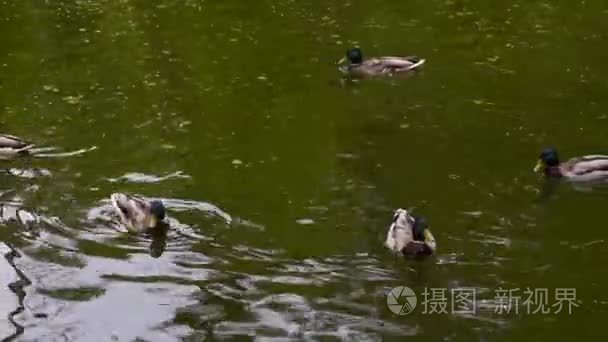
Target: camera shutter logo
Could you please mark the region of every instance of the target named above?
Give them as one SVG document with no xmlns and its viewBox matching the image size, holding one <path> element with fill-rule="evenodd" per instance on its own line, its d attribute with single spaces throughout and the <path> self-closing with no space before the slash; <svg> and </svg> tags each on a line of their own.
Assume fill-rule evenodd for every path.
<svg viewBox="0 0 608 342">
<path fill-rule="evenodd" d="M 412 312 L 415 308 L 417 304 L 417 299 L 416 295 L 413 290 L 408 287 L 404 286 L 399 286 L 394 288 L 388 293 L 387 298 L 387 304 L 389 309 L 394 313 L 400 315 L 406 315 Z"/>
</svg>

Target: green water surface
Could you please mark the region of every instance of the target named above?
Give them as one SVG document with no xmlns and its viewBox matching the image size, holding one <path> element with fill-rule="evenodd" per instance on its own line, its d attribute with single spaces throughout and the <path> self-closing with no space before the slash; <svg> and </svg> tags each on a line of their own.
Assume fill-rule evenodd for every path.
<svg viewBox="0 0 608 342">
<path fill-rule="evenodd" d="M 96 146 L 95 150 L 76 157 L 23 159 L 0 164 L 1 169 L 23 171 L 0 173 L 1 200 L 54 223 L 24 224 L 6 219 L 0 226 L 0 239 L 12 244 L 23 255 L 15 261 L 29 279 L 23 310 L 15 319 L 24 329 L 19 341 L 134 341 L 271 340 L 402 341 L 406 336 L 427 341 L 569 340 L 605 336 L 607 277 L 602 265 L 608 258 L 606 222 L 607 191 L 546 183 L 531 171 L 543 146 L 556 146 L 563 158 L 607 152 L 608 112 L 608 8 L 603 1 L 415 1 L 73 0 L 25 0 L 0 3 L 0 131 L 67 151 Z M 165 200 L 172 229 L 166 237 L 124 236 L 97 218 L 109 195 L 117 190 Z M 423 261 L 404 260 L 391 254 L 382 246 L 394 208 L 410 208 L 427 217 L 438 243 L 437 255 Z M 425 69 L 409 78 L 354 82 L 343 78 L 335 63 L 353 45 L 360 45 L 366 55 L 417 55 L 426 59 Z M 469 288 L 476 292 L 475 314 L 436 313 L 423 313 L 422 294 L 426 287 L 450 290 Z M 576 307 L 569 313 L 526 314 L 524 289 L 548 288 L 550 307 L 555 301 L 555 288 L 576 288 Z M 410 286 L 418 296 L 418 305 L 412 314 L 399 316 L 387 309 L 387 295 L 393 286 Z M 495 290 L 519 288 L 522 298 L 509 314 L 495 312 Z"/>
</svg>

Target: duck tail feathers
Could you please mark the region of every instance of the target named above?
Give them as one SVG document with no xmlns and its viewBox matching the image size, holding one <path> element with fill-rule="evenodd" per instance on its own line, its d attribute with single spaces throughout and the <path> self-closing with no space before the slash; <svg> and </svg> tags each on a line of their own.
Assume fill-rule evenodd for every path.
<svg viewBox="0 0 608 342">
<path fill-rule="evenodd" d="M 36 146 L 33 144 L 29 144 L 29 145 L 22 147 L 16 150 L 16 153 L 19 154 L 28 154 L 32 152 L 32 149 Z"/>
<path fill-rule="evenodd" d="M 425 64 L 426 60 L 424 59 L 413 58 L 412 61 L 415 63 L 411 65 L 406 69 L 409 70 L 413 70 L 418 68 Z"/>
</svg>

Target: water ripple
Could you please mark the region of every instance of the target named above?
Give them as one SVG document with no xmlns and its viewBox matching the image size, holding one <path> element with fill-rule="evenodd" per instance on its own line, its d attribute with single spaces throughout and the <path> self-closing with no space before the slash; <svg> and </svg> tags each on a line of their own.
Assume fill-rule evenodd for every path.
<svg viewBox="0 0 608 342">
<path fill-rule="evenodd" d="M 176 179 L 189 179 L 193 177 L 185 174 L 181 171 L 177 171 L 163 176 L 153 175 L 135 172 L 125 174 L 117 178 L 108 178 L 108 181 L 113 183 L 120 182 L 143 183 L 158 183 L 165 180 Z"/>
</svg>

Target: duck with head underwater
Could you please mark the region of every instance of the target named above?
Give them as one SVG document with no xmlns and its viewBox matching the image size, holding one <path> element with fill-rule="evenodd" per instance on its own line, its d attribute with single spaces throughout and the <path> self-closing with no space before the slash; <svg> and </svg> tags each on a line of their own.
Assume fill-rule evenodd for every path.
<svg viewBox="0 0 608 342">
<path fill-rule="evenodd" d="M 553 178 L 564 178 L 571 181 L 578 182 L 601 182 L 608 181 L 608 155 L 590 155 L 574 158 L 560 164 L 560 161 L 556 148 L 547 148 L 542 151 L 540 155 L 534 171 L 538 172 L 542 170 L 545 176 Z"/>
<path fill-rule="evenodd" d="M 142 198 L 137 196 L 120 193 L 115 193 L 111 195 L 111 203 L 121 222 L 129 232 L 137 233 L 146 232 L 161 227 L 166 215 L 166 209 L 163 203 L 157 200 L 149 202 Z"/>
<path fill-rule="evenodd" d="M 393 221 L 388 231 L 385 242 L 385 246 L 395 253 L 401 254 L 405 256 L 423 257 L 433 254 L 436 250 L 436 242 L 434 237 L 428 227 L 428 223 L 424 217 L 414 217 L 406 209 L 398 209 L 394 212 Z"/>
<path fill-rule="evenodd" d="M 341 59 L 338 63 L 342 65 L 348 58 L 349 64 L 342 68 L 343 71 L 354 76 L 367 77 L 385 75 L 389 75 L 397 73 L 403 73 L 417 70 L 425 63 L 425 59 L 421 59 L 415 56 L 401 57 L 386 56 L 382 57 L 375 57 L 364 60 L 362 50 L 359 48 L 351 48 L 346 52 L 346 56 Z"/>
</svg>

